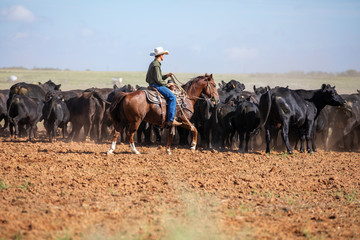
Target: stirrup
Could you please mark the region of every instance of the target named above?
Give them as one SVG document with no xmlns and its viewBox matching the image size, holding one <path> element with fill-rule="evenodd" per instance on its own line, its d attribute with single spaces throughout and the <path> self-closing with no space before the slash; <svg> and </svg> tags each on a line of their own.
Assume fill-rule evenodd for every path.
<svg viewBox="0 0 360 240">
<path fill-rule="evenodd" d="M 174 119 L 173 123 L 172 121 L 172 126 L 175 126 L 176 127 L 181 125 L 182 123 L 177 121 L 177 120 Z"/>
</svg>

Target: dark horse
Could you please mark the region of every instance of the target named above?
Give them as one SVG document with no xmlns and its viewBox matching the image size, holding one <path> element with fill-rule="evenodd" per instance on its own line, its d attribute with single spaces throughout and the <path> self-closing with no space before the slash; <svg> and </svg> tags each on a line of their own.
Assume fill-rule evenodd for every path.
<svg viewBox="0 0 360 240">
<path fill-rule="evenodd" d="M 125 93 L 121 92 L 115 95 L 110 107 L 110 113 L 114 127 L 114 131 L 112 143 L 108 154 L 112 154 L 115 149 L 117 139 L 120 132 L 127 126 L 127 136 L 132 152 L 136 154 L 139 154 L 135 146 L 133 138 L 141 122 L 144 121 L 148 122 L 152 124 L 162 126 L 165 120 L 166 112 L 166 104 L 155 104 L 148 101 L 144 91 L 139 90 L 131 93 Z M 205 74 L 204 76 L 199 76 L 192 79 L 181 87 L 185 90 L 185 97 L 183 98 L 182 107 L 177 106 L 176 117 L 177 121 L 181 122 L 180 126 L 189 130 L 193 133 L 193 138 L 191 146 L 192 151 L 195 151 L 197 140 L 197 131 L 193 124 L 189 120 L 193 114 L 194 110 L 194 105 L 201 93 L 202 93 L 216 102 L 220 100 L 212 74 L 210 75 Z M 166 150 L 168 154 L 171 154 L 170 148 L 175 132 L 174 126 L 169 132 Z"/>
</svg>

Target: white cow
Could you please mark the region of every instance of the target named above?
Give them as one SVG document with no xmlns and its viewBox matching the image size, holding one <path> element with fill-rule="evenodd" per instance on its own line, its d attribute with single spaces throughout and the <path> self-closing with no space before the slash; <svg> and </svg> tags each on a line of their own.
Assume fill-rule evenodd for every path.
<svg viewBox="0 0 360 240">
<path fill-rule="evenodd" d="M 117 77 L 113 77 L 112 80 L 112 85 L 116 85 L 117 87 L 121 87 L 122 81 L 123 79 L 121 77 L 115 78 Z"/>
<path fill-rule="evenodd" d="M 18 77 L 14 75 L 12 75 L 8 77 L 8 82 L 16 82 L 18 79 Z"/>
</svg>

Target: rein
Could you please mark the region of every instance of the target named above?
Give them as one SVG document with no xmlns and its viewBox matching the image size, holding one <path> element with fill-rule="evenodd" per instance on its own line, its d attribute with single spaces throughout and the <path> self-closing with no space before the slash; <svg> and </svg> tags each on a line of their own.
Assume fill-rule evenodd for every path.
<svg viewBox="0 0 360 240">
<path fill-rule="evenodd" d="M 174 81 L 176 87 L 181 90 L 181 92 L 185 93 L 185 95 L 188 99 L 195 100 L 199 100 L 199 99 L 203 100 L 207 100 L 210 98 L 198 97 L 189 97 L 185 90 L 180 86 L 183 85 L 185 85 L 185 84 L 178 80 L 178 78 L 173 74 L 172 73 L 171 79 Z M 213 91 L 211 91 L 211 89 L 209 85 L 209 81 L 207 79 L 207 88 L 210 88 L 210 95 L 211 95 L 210 99 L 214 98 Z M 175 80 L 176 81 L 181 84 L 181 85 L 179 85 L 175 83 Z"/>
</svg>

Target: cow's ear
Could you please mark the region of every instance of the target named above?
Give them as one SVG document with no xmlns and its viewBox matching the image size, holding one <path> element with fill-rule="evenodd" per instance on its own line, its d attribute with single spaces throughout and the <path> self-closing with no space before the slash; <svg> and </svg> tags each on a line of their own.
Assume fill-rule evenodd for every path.
<svg viewBox="0 0 360 240">
<path fill-rule="evenodd" d="M 326 88 L 326 84 L 322 84 L 322 85 L 321 89 L 324 90 Z"/>
</svg>

